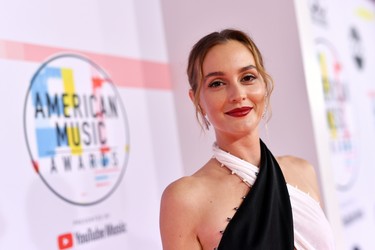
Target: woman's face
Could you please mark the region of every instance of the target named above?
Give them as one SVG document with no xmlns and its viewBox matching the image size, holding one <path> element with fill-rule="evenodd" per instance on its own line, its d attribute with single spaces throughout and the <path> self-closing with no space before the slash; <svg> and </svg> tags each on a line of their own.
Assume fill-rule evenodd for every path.
<svg viewBox="0 0 375 250">
<path fill-rule="evenodd" d="M 245 135 L 256 131 L 265 108 L 266 92 L 266 86 L 261 76 L 256 69 L 254 59 L 249 49 L 239 42 L 231 40 L 224 44 L 217 45 L 210 49 L 205 58 L 202 66 L 203 72 L 203 76 L 199 103 L 203 113 L 206 114 L 217 135 L 221 133 L 231 135 Z"/>
</svg>

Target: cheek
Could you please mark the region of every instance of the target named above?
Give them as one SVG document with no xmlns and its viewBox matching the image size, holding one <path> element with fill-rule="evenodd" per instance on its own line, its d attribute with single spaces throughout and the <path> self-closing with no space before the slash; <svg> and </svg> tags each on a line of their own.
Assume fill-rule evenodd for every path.
<svg viewBox="0 0 375 250">
<path fill-rule="evenodd" d="M 209 99 L 205 98 L 206 99 L 201 99 L 200 106 L 201 104 L 202 114 L 204 115 L 208 115 L 209 117 L 211 113 L 215 108 L 215 102 L 213 102 Z"/>
<path fill-rule="evenodd" d="M 254 103 L 259 106 L 263 106 L 266 102 L 267 98 L 266 94 L 266 90 L 262 87 L 257 88 L 259 89 L 253 91 L 251 95 L 251 98 Z"/>
<path fill-rule="evenodd" d="M 203 91 L 200 93 L 199 100 L 199 104 L 203 115 L 206 115 L 209 110 L 209 109 L 211 106 L 209 98 L 207 97 Z"/>
<path fill-rule="evenodd" d="M 200 104 L 202 109 L 203 115 L 207 115 L 210 120 L 213 119 L 215 119 L 215 116 L 222 111 L 223 107 L 222 108 L 223 104 L 222 96 L 217 94 L 206 94 L 202 93 L 200 97 Z"/>
</svg>

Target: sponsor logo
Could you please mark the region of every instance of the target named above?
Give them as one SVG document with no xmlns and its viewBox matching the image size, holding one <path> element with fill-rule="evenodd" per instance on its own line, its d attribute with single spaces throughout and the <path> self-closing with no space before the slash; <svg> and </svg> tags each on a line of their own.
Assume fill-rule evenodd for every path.
<svg viewBox="0 0 375 250">
<path fill-rule="evenodd" d="M 56 195 L 68 203 L 85 206 L 99 203 L 110 196 L 118 186 L 125 171 L 129 152 L 129 133 L 126 113 L 117 89 L 108 76 L 99 66 L 84 56 L 73 54 L 62 54 L 54 57 L 42 64 L 33 76 L 26 96 L 24 110 L 24 130 L 27 145 L 34 169 L 48 188 Z"/>
<path fill-rule="evenodd" d="M 117 224 L 107 224 L 101 227 L 97 226 L 93 228 L 88 228 L 82 231 L 77 231 L 73 233 L 68 233 L 58 236 L 58 245 L 60 250 L 64 249 L 68 249 L 73 247 L 73 236 L 74 240 L 76 246 L 98 241 L 98 240 L 102 240 L 106 238 L 118 235 L 124 234 L 127 232 L 126 223 L 121 222 Z"/>
<path fill-rule="evenodd" d="M 361 37 L 358 30 L 354 27 L 351 27 L 349 33 L 349 41 L 351 48 L 352 53 L 353 61 L 355 65 L 358 70 L 362 70 L 364 67 L 364 63 L 365 63 L 364 59 L 364 55 L 362 45 Z"/>
<path fill-rule="evenodd" d="M 327 5 L 326 0 L 310 0 L 308 1 L 310 12 L 311 18 L 313 22 L 319 24 L 323 26 L 326 26 L 327 24 Z"/>
<path fill-rule="evenodd" d="M 343 216 L 343 222 L 344 226 L 348 226 L 357 221 L 364 218 L 364 212 L 362 210 L 358 209 L 353 211 L 352 211 Z"/>
<path fill-rule="evenodd" d="M 70 233 L 66 233 L 68 234 L 63 234 L 59 236 L 58 237 L 58 246 L 60 250 L 72 248 L 73 246 L 73 235 Z"/>
</svg>

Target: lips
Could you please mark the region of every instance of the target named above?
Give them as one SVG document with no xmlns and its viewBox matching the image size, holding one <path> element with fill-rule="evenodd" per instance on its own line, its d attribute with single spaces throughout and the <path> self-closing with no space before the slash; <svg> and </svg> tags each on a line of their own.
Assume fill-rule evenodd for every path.
<svg viewBox="0 0 375 250">
<path fill-rule="evenodd" d="M 236 108 L 229 111 L 225 113 L 225 114 L 235 117 L 242 117 L 247 115 L 252 109 L 251 107 L 243 107 L 239 108 Z"/>
</svg>

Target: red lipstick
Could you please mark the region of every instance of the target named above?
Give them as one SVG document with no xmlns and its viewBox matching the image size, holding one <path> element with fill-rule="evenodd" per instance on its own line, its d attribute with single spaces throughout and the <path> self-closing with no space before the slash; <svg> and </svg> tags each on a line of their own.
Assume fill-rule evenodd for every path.
<svg viewBox="0 0 375 250">
<path fill-rule="evenodd" d="M 236 108 L 229 111 L 225 113 L 225 114 L 235 117 L 242 117 L 247 115 L 252 109 L 251 107 L 243 107 L 239 108 Z"/>
</svg>

